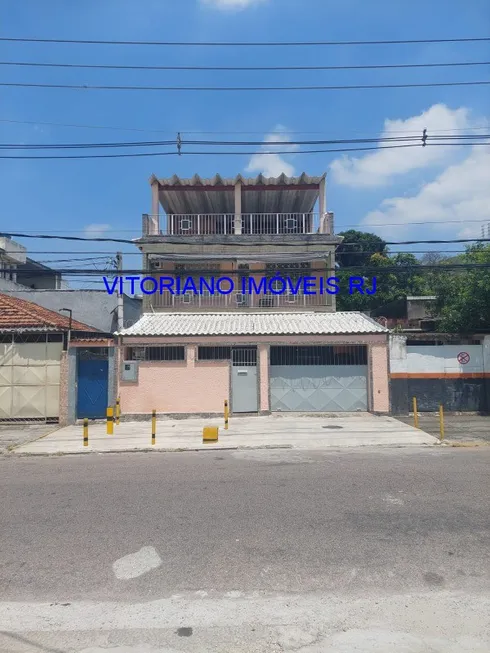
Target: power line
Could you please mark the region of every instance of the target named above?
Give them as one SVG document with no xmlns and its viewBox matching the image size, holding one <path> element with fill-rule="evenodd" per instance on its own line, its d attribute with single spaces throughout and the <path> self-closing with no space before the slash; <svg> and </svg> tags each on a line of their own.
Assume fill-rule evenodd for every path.
<svg viewBox="0 0 490 653">
<path fill-rule="evenodd" d="M 250 272 L 249 270 L 231 270 L 224 274 L 222 269 L 218 268 L 214 269 L 204 268 L 202 270 L 196 269 L 179 271 L 171 270 L 164 274 L 160 271 L 140 268 L 121 270 L 110 269 L 102 270 L 70 268 L 64 269 L 60 268 L 55 271 L 66 276 L 80 276 L 89 278 L 102 275 L 113 277 L 119 277 L 132 275 L 149 276 L 154 272 L 162 276 L 193 276 L 197 274 L 209 274 L 214 272 L 223 276 L 243 276 Z M 360 270 L 364 272 L 389 273 L 396 273 L 405 274 L 409 272 L 424 272 L 428 270 L 437 270 L 443 272 L 449 270 L 478 269 L 490 269 L 490 262 L 484 263 L 446 263 L 442 262 L 435 264 L 425 264 L 417 263 L 385 265 L 379 266 L 374 265 L 368 266 L 362 264 L 332 268 L 328 268 L 333 272 L 339 273 L 354 270 Z M 279 262 L 277 267 L 254 269 L 252 273 L 274 274 L 282 271 Z M 27 272 L 37 272 L 39 276 L 51 274 L 51 270 L 38 270 L 34 268 Z M 283 270 L 285 276 L 289 270 Z M 295 272 L 302 268 L 294 268 Z M 322 272 L 318 268 L 315 272 Z"/>
<path fill-rule="evenodd" d="M 337 139 L 319 140 L 297 140 L 237 141 L 199 140 L 188 140 L 180 139 L 180 146 L 190 145 L 237 146 L 252 146 L 301 145 L 354 144 L 405 142 L 417 140 L 421 142 L 423 138 L 422 131 L 420 134 L 412 136 L 381 136 L 370 138 Z M 176 144 L 177 140 L 167 140 L 165 141 L 134 141 L 112 142 L 76 143 L 42 144 L 30 144 L 0 143 L 0 150 L 49 149 L 73 149 L 106 148 L 149 147 L 172 145 Z M 448 140 L 459 141 L 476 138 L 474 134 L 462 134 L 458 135 L 444 134 L 445 135 L 426 136 L 425 142 Z M 478 138 L 490 138 L 490 134 L 478 134 Z"/>
<path fill-rule="evenodd" d="M 278 87 L 272 86 L 252 87 L 180 86 L 151 86 L 103 85 L 49 84 L 10 82 L 0 82 L 1 87 L 35 88 L 56 89 L 85 90 L 130 91 L 201 92 L 250 92 L 273 91 L 326 91 L 359 90 L 409 88 L 445 87 L 490 85 L 490 80 L 479 80 L 477 81 L 440 82 L 393 84 L 344 85 L 330 86 L 286 86 Z"/>
<path fill-rule="evenodd" d="M 490 66 L 490 61 L 452 62 L 438 62 L 422 63 L 388 64 L 340 65 L 315 66 L 309 65 L 291 66 L 181 66 L 133 65 L 101 64 L 80 64 L 74 63 L 40 62 L 0 61 L 0 66 L 34 67 L 49 68 L 80 69 L 129 70 L 174 71 L 300 71 L 356 70 L 389 69 L 413 69 L 424 68 Z"/>
<path fill-rule="evenodd" d="M 133 240 L 102 237 L 91 237 L 69 236 L 38 234 L 35 235 L 31 234 L 12 232 L 0 232 L 0 237 L 18 238 L 50 239 L 71 241 L 90 242 L 114 242 L 134 245 L 138 245 L 137 239 Z M 385 241 L 385 245 L 435 244 L 456 243 L 483 243 L 490 242 L 490 238 L 469 238 L 471 239 L 423 240 L 397 241 Z M 159 239 L 151 241 L 151 237 L 144 238 L 144 244 L 157 244 L 163 242 Z M 176 239 L 172 240 L 166 237 L 165 244 L 182 244 L 182 239 Z M 249 247 L 249 243 L 233 243 L 234 247 L 244 246 Z M 288 246 L 295 246 L 304 247 L 303 243 L 289 243 Z M 284 247 L 284 243 L 277 243 L 269 242 L 268 245 L 274 245 Z M 213 244 L 221 245 L 230 243 L 224 241 L 218 242 L 217 241 Z"/>
<path fill-rule="evenodd" d="M 367 151 L 416 147 L 423 147 L 422 143 L 403 143 L 398 145 L 346 148 L 335 148 L 311 150 L 302 150 L 246 151 L 219 151 L 147 152 L 108 154 L 66 155 L 16 156 L 4 155 L 0 155 L 0 159 L 21 160 L 89 159 L 147 157 L 156 156 L 237 156 L 309 154 Z M 490 142 L 470 142 L 469 141 L 456 143 L 427 143 L 425 147 L 434 147 L 441 146 L 445 147 L 456 146 L 475 146 L 480 145 L 489 146 Z M 268 143 L 262 143 L 265 147 Z"/>
<path fill-rule="evenodd" d="M 246 131 L 242 130 L 224 131 L 199 131 L 177 128 L 173 131 L 167 130 L 124 127 L 109 125 L 90 125 L 66 123 L 58 123 L 38 121 L 28 121 L 5 119 L 0 119 L 4 123 L 34 125 L 83 129 L 113 130 L 118 131 L 130 131 L 148 133 L 156 133 L 173 134 L 178 133 L 192 135 L 198 134 L 211 135 L 238 134 L 255 135 L 260 134 L 262 135 L 270 131 L 267 127 L 259 131 Z M 476 127 L 456 128 L 448 129 L 444 130 L 440 129 L 431 129 L 431 133 L 439 133 L 473 131 L 478 131 L 487 130 L 488 126 L 474 126 Z M 277 130 L 276 130 L 273 130 L 272 134 L 281 134 L 294 135 L 303 134 L 316 135 L 326 133 L 322 131 Z M 389 130 L 390 134 L 414 134 L 413 130 Z M 364 132 L 356 132 L 359 134 Z"/>
<path fill-rule="evenodd" d="M 222 42 L 190 41 L 141 41 L 95 40 L 42 38 L 0 37 L 0 41 L 17 42 L 72 44 L 98 45 L 175 46 L 185 46 L 254 47 L 262 46 L 275 47 L 320 46 L 342 46 L 375 45 L 420 44 L 439 43 L 454 43 L 485 42 L 490 41 L 490 37 L 471 37 L 455 38 L 421 39 L 356 41 L 290 41 Z"/>
</svg>

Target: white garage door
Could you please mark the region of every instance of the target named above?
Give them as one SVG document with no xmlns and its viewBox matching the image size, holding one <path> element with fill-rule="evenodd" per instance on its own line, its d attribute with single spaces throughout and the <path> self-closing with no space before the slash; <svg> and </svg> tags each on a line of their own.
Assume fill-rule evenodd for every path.
<svg viewBox="0 0 490 653">
<path fill-rule="evenodd" d="M 367 395 L 367 352 L 364 346 L 315 346 L 311 347 L 270 347 L 270 394 L 272 411 L 317 412 L 335 412 L 366 411 L 368 406 Z"/>
<path fill-rule="evenodd" d="M 60 374 L 60 363 L 62 352 L 62 343 L 57 336 L 53 335 L 27 336 L 20 337 L 2 336 L 0 343 L 0 420 L 11 419 L 56 419 L 59 415 Z"/>
</svg>

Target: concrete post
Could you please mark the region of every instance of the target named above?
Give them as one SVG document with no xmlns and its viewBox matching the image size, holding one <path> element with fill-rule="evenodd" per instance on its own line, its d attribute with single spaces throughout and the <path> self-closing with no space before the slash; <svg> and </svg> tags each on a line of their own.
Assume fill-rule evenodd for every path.
<svg viewBox="0 0 490 653">
<path fill-rule="evenodd" d="M 152 190 L 152 207 L 150 219 L 150 235 L 158 235 L 159 231 L 159 186 L 157 182 L 153 182 L 151 186 Z"/>
<path fill-rule="evenodd" d="M 234 188 L 234 234 L 242 234 L 242 220 L 241 216 L 242 210 L 242 195 L 241 197 L 242 186 L 241 181 L 237 181 Z"/>
<path fill-rule="evenodd" d="M 319 185 L 319 227 L 321 231 L 322 226 L 325 219 L 326 211 L 326 180 L 324 176 Z"/>
<path fill-rule="evenodd" d="M 260 400 L 259 402 L 261 414 L 267 414 L 270 412 L 269 391 L 269 345 L 260 344 L 258 348 L 259 362 L 260 386 Z"/>
</svg>

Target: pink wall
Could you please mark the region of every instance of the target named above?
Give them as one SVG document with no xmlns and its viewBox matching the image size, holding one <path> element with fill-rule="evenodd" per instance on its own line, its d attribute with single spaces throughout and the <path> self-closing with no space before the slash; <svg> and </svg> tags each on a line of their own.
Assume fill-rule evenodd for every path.
<svg viewBox="0 0 490 653">
<path fill-rule="evenodd" d="M 370 379 L 372 391 L 372 405 L 370 408 L 373 412 L 388 413 L 390 409 L 388 371 L 388 346 L 386 342 L 383 344 L 375 344 L 370 346 Z"/>
<path fill-rule="evenodd" d="M 258 349 L 259 363 L 260 389 L 260 411 L 269 411 L 269 347 L 266 345 L 259 345 Z"/>
<path fill-rule="evenodd" d="M 195 347 L 189 346 L 187 350 L 187 361 L 177 362 L 139 362 L 139 383 L 120 382 L 119 387 L 122 413 L 149 414 L 154 409 L 159 413 L 215 413 L 223 412 L 224 400 L 229 398 L 229 363 L 225 361 L 213 361 L 199 362 L 195 361 Z"/>
</svg>

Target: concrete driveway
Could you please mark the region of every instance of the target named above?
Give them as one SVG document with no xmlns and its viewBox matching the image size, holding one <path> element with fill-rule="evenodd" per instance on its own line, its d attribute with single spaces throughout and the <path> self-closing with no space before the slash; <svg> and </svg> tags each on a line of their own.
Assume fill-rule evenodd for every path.
<svg viewBox="0 0 490 653">
<path fill-rule="evenodd" d="M 157 425 L 156 444 L 151 446 L 151 421 L 123 422 L 114 428 L 114 435 L 107 435 L 105 424 L 96 423 L 89 426 L 89 446 L 83 446 L 83 434 L 81 424 L 58 429 L 51 434 L 36 441 L 16 447 L 13 453 L 24 454 L 66 454 L 96 452 L 114 452 L 144 450 L 150 449 L 169 451 L 257 448 L 289 448 L 314 450 L 332 447 L 431 445 L 437 442 L 436 438 L 390 417 L 356 413 L 342 416 L 313 416 L 277 415 L 234 418 L 230 419 L 229 430 L 224 430 L 223 420 L 196 419 L 174 420 L 158 420 Z M 202 431 L 204 426 L 219 426 L 219 442 L 202 444 Z"/>
</svg>

